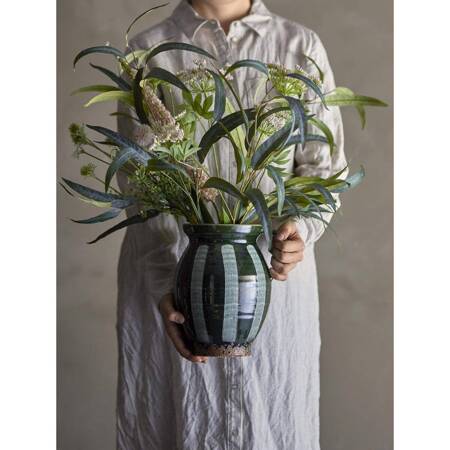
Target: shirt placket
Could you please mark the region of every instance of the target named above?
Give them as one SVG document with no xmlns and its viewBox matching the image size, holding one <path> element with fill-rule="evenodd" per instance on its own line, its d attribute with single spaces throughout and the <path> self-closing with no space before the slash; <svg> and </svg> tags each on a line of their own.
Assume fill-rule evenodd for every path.
<svg viewBox="0 0 450 450">
<path fill-rule="evenodd" d="M 243 363 L 242 358 L 226 358 L 224 362 L 226 381 L 226 397 L 225 401 L 226 415 L 227 443 L 227 450 L 242 450 L 243 430 L 243 413 L 242 409 L 243 383 Z M 237 39 L 235 33 L 237 24 L 232 22 L 228 38 L 218 24 L 217 32 L 217 45 L 219 61 L 222 66 L 235 62 L 238 58 L 238 52 L 236 47 Z M 223 143 L 226 145 L 220 153 L 220 160 L 222 172 L 232 184 L 235 178 L 236 172 L 234 158 L 232 155 L 232 145 L 227 141 Z M 235 75 L 231 81 L 234 90 L 240 94 L 238 79 Z"/>
</svg>

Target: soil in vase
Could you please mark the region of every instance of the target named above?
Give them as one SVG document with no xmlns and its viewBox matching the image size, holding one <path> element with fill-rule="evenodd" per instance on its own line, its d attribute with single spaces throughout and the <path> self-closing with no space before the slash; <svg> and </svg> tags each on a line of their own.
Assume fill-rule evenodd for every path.
<svg viewBox="0 0 450 450">
<path fill-rule="evenodd" d="M 258 225 L 196 225 L 184 224 L 184 230 L 189 238 L 189 243 L 178 265 L 176 277 L 176 306 L 184 315 L 186 319 L 184 327 L 188 336 L 193 342 L 193 352 L 197 355 L 223 357 L 246 356 L 250 355 L 250 346 L 262 327 L 269 307 L 271 290 L 271 280 L 269 271 L 262 254 L 257 245 L 257 239 L 262 233 L 262 227 Z"/>
</svg>

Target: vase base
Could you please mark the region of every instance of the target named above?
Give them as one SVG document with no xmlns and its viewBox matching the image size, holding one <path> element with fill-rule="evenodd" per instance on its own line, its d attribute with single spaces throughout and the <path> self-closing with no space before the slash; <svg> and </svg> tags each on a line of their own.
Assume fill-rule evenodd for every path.
<svg viewBox="0 0 450 450">
<path fill-rule="evenodd" d="M 251 354 L 250 344 L 205 344 L 194 342 L 193 349 L 193 353 L 198 356 L 225 357 L 235 357 L 250 356 Z"/>
</svg>

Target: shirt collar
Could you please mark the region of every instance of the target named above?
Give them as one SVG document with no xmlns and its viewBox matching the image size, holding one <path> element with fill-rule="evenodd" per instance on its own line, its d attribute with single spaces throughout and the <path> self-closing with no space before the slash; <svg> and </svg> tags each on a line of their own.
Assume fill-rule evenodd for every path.
<svg viewBox="0 0 450 450">
<path fill-rule="evenodd" d="M 210 21 L 199 15 L 193 8 L 187 0 L 181 0 L 172 13 L 171 18 L 183 31 L 186 36 L 191 40 L 193 39 L 196 32 Z M 259 36 L 263 37 L 269 28 L 268 26 L 273 16 L 271 12 L 267 9 L 262 0 L 252 0 L 252 5 L 248 15 L 239 20 L 241 22 L 256 32 Z"/>
</svg>

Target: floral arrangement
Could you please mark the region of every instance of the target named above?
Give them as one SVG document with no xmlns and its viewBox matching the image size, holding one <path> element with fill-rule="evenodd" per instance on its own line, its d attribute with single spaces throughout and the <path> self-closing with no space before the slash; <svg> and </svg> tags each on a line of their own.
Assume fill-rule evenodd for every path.
<svg viewBox="0 0 450 450">
<path fill-rule="evenodd" d="M 300 67 L 290 68 L 251 59 L 240 60 L 227 67 L 218 67 L 214 56 L 196 46 L 179 42 L 164 42 L 152 48 L 125 53 L 109 45 L 86 48 L 75 57 L 74 66 L 84 57 L 97 53 L 108 54 L 114 57 L 118 65 L 118 74 L 110 69 L 91 64 L 115 84 L 82 87 L 76 92 L 96 92 L 86 106 L 105 101 L 118 101 L 128 105 L 131 114 L 116 112 L 137 123 L 132 138 L 100 126 L 71 124 L 70 130 L 76 156 L 88 157 L 92 160 L 81 168 L 81 175 L 99 182 L 102 189 L 97 190 L 63 178 L 61 185 L 71 195 L 77 194 L 82 200 L 107 210 L 93 218 L 74 221 L 82 224 L 102 222 L 115 218 L 132 206 L 137 212 L 110 228 L 91 242 L 96 242 L 115 231 L 133 224 L 144 222 L 162 213 L 184 218 L 190 223 L 246 224 L 257 223 L 262 224 L 266 238 L 270 243 L 272 234 L 271 226 L 273 218 L 311 217 L 325 222 L 322 214 L 336 210 L 336 195 L 356 186 L 364 176 L 363 168 L 342 180 L 345 169 L 328 178 L 293 176 L 283 170 L 290 147 L 296 144 L 303 146 L 315 140 L 328 145 L 331 153 L 335 147 L 334 138 L 329 126 L 311 113 L 311 105 L 321 101 L 324 107 L 355 106 L 365 126 L 365 106 L 387 106 L 375 98 L 354 94 L 350 89 L 339 87 L 327 94 L 322 91 L 323 71 L 309 56 L 315 72 L 309 73 Z M 262 99 L 246 109 L 232 82 L 233 73 L 243 68 L 258 71 L 261 76 Z M 230 142 L 236 166 L 235 180 L 218 177 L 219 171 L 211 173 L 204 161 L 211 151 L 216 162 L 217 143 L 224 139 Z M 151 67 L 150 63 L 156 55 L 173 51 L 195 52 L 200 58 L 194 66 L 175 74 L 161 67 Z M 177 114 L 173 113 L 163 104 L 157 92 L 161 87 L 182 92 L 183 103 L 176 105 Z M 119 171 L 128 178 L 130 189 L 122 193 L 112 185 L 112 180 Z M 274 180 L 275 190 L 266 194 L 258 187 L 265 173 Z M 96 175 L 94 162 L 107 165 L 107 170 L 103 180 Z M 91 131 L 103 136 L 103 141 L 94 140 L 90 135 Z M 201 139 L 196 139 L 200 125 L 205 128 Z M 126 38 L 128 48 L 128 34 L 137 19 L 127 29 Z"/>
</svg>

